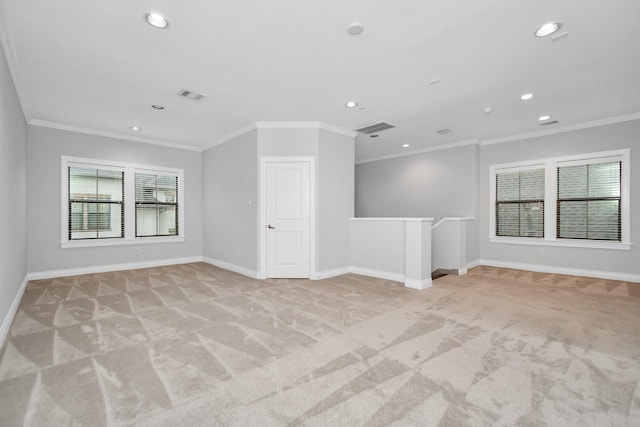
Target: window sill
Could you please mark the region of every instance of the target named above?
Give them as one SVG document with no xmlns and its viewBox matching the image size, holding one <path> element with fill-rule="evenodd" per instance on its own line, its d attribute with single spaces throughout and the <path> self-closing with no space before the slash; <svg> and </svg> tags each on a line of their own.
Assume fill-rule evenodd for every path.
<svg viewBox="0 0 640 427">
<path fill-rule="evenodd" d="M 497 237 L 490 237 L 489 240 L 492 243 L 510 244 L 529 245 L 538 246 L 561 247 L 587 248 L 596 249 L 627 250 L 631 250 L 632 243 L 616 242 L 593 241 L 575 240 L 569 239 L 547 240 L 539 238 L 519 238 Z"/>
<path fill-rule="evenodd" d="M 166 236 L 160 236 L 158 237 L 143 237 L 131 239 L 119 238 L 92 239 L 69 241 L 61 242 L 61 248 L 73 248 L 96 247 L 116 246 L 127 245 L 153 244 L 158 243 L 173 243 L 184 242 L 184 236 L 174 236 L 170 237 Z"/>
</svg>

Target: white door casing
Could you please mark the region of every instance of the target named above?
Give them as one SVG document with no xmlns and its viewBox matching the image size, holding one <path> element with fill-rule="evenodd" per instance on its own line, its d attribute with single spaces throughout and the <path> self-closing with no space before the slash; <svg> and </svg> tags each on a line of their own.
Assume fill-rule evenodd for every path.
<svg viewBox="0 0 640 427">
<path fill-rule="evenodd" d="M 261 186 L 263 192 L 262 196 L 264 217 L 263 223 L 264 249 L 264 275 L 268 278 L 310 278 L 311 274 L 311 161 L 301 161 L 298 157 L 284 160 L 264 160 L 262 177 L 264 185 Z"/>
</svg>

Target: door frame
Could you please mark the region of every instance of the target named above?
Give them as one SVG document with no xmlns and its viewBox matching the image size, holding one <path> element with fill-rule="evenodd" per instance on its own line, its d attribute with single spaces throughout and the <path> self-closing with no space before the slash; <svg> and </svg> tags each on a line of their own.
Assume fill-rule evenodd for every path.
<svg viewBox="0 0 640 427">
<path fill-rule="evenodd" d="M 267 164 L 272 163 L 307 163 L 309 166 L 309 212 L 310 216 L 309 221 L 309 279 L 316 278 L 316 213 L 316 201 L 315 194 L 316 190 L 315 165 L 315 158 L 311 156 L 295 156 L 291 157 L 277 156 L 266 156 L 260 158 L 259 188 L 258 241 L 258 253 L 259 269 L 257 275 L 258 279 L 266 279 L 267 271 L 267 228 L 266 209 L 267 187 L 266 182 Z"/>
</svg>

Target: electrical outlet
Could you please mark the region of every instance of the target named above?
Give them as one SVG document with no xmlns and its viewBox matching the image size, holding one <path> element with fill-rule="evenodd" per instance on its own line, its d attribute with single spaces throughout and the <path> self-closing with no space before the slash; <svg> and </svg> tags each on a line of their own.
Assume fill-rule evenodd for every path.
<svg viewBox="0 0 640 427">
<path fill-rule="evenodd" d="M 545 254 L 545 253 L 544 249 L 538 249 L 537 254 L 540 256 L 544 256 Z"/>
<path fill-rule="evenodd" d="M 134 251 L 135 255 L 140 255 L 141 253 L 141 249 L 137 247 L 133 249 L 135 250 Z"/>
</svg>

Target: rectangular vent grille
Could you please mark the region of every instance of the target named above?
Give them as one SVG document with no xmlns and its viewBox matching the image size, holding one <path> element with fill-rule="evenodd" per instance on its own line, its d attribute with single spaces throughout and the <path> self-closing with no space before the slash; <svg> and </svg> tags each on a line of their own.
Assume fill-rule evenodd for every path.
<svg viewBox="0 0 640 427">
<path fill-rule="evenodd" d="M 186 89 L 179 92 L 178 95 L 189 99 L 195 100 L 199 100 L 205 97 L 205 95 L 193 91 L 187 90 Z"/>
<path fill-rule="evenodd" d="M 362 127 L 363 128 L 356 129 L 356 132 L 360 132 L 366 134 L 371 134 L 380 132 L 389 129 L 396 127 L 392 125 L 384 122 L 379 122 L 374 124 Z"/>
<path fill-rule="evenodd" d="M 453 130 L 446 128 L 445 129 L 441 129 L 436 131 L 437 133 L 441 135 L 445 135 L 453 132 L 451 131 Z"/>
</svg>

